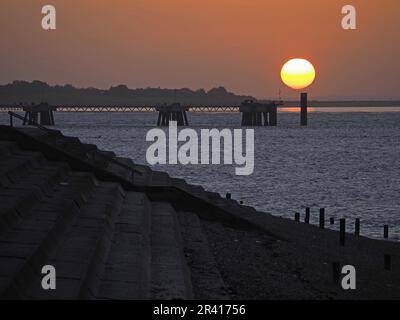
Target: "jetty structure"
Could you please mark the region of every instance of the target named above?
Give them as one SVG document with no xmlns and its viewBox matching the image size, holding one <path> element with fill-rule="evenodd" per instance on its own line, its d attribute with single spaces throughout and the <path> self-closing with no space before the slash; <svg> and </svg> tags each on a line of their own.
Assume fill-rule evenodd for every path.
<svg viewBox="0 0 400 320">
<path fill-rule="evenodd" d="M 168 126 L 170 121 L 176 121 L 179 126 L 188 126 L 189 122 L 187 112 L 240 112 L 242 116 L 241 126 L 277 126 L 277 112 L 278 106 L 282 105 L 281 101 L 260 102 L 253 100 L 245 100 L 240 106 L 230 105 L 212 105 L 192 106 L 184 105 L 180 103 L 164 104 L 152 106 L 106 105 L 80 105 L 72 106 L 52 105 L 45 103 L 26 105 L 22 104 L 18 105 L 0 105 L 0 111 L 7 111 L 13 113 L 19 111 L 25 112 L 23 124 L 31 125 L 37 123 L 46 126 L 55 126 L 54 112 L 158 112 L 157 126 Z"/>
<path fill-rule="evenodd" d="M 56 107 L 53 107 L 46 103 L 41 103 L 37 105 L 23 106 L 22 109 L 25 113 L 25 116 L 23 121 L 23 125 L 27 124 L 32 125 L 36 123 L 40 123 L 41 125 L 50 126 L 55 126 L 54 115 L 54 111 L 56 111 Z"/>
<path fill-rule="evenodd" d="M 61 132 L 37 125 L 33 127 L 0 126 L 0 298 L 5 299 L 395 299 L 400 298 L 400 243 L 369 239 L 361 236 L 329 230 L 322 224 L 318 226 L 300 222 L 300 214 L 296 214 L 297 221 L 282 218 L 258 211 L 235 200 L 235 193 L 223 196 L 151 168 L 120 157 L 111 151 L 103 151 L 74 137 L 64 136 Z M 343 290 L 340 284 L 341 268 L 345 265 L 353 265 L 357 272 L 357 290 Z M 44 290 L 41 284 L 43 279 L 42 268 L 49 265 L 54 266 L 56 273 L 56 290 Z M 308 219 L 314 213 L 307 209 Z"/>
<path fill-rule="evenodd" d="M 278 104 L 274 103 L 261 103 L 250 100 L 245 100 L 242 104 L 240 108 L 240 112 L 242 113 L 242 126 L 277 126 L 277 110 Z"/>
</svg>

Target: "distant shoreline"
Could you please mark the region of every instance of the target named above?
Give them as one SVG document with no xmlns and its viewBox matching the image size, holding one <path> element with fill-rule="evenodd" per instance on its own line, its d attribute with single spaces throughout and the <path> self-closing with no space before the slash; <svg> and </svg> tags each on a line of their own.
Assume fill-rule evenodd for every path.
<svg viewBox="0 0 400 320">
<path fill-rule="evenodd" d="M 360 107 L 400 107 L 400 101 L 394 101 L 367 100 L 363 100 L 359 101 L 355 100 L 356 101 L 309 101 L 309 106 L 316 107 L 353 107 L 351 108 Z M 284 101 L 283 108 L 292 107 L 299 107 L 299 101 Z"/>
</svg>

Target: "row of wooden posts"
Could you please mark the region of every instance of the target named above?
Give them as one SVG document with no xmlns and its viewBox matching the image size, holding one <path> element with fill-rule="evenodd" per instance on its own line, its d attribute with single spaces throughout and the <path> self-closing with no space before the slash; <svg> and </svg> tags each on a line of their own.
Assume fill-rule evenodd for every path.
<svg viewBox="0 0 400 320">
<path fill-rule="evenodd" d="M 345 243 L 346 223 L 346 219 L 342 218 L 341 220 L 340 218 L 340 235 L 341 233 L 340 241 L 341 245 L 344 245 Z M 319 217 L 319 227 L 322 229 L 326 228 L 325 227 L 325 208 L 320 208 Z M 355 221 L 355 234 L 356 236 L 360 236 L 360 229 L 361 224 L 360 222 L 360 218 L 356 218 Z M 310 223 L 310 209 L 308 206 L 305 210 L 305 215 L 304 222 L 308 224 Z M 389 225 L 384 225 L 384 230 L 383 235 L 384 239 L 388 239 L 389 237 Z M 300 213 L 296 211 L 295 216 L 295 221 L 300 222 Z M 332 226 L 335 222 L 335 221 L 334 217 L 330 217 L 329 221 Z"/>
<path fill-rule="evenodd" d="M 346 219 L 342 218 L 340 221 L 340 243 L 343 247 L 345 245 L 346 225 Z M 320 208 L 319 217 L 319 226 L 321 229 L 325 229 L 325 208 Z M 361 225 L 360 218 L 355 218 L 355 235 L 360 236 Z M 308 206 L 305 210 L 305 215 L 304 222 L 309 225 L 310 222 L 310 215 L 311 211 Z M 384 239 L 389 239 L 389 225 L 384 225 L 384 230 L 383 235 Z M 296 211 L 295 216 L 295 221 L 300 222 L 300 213 Z M 329 222 L 330 220 L 330 225 L 334 225 L 335 221 L 334 217 L 330 217 Z M 226 193 L 226 199 L 231 199 L 231 193 Z M 239 202 L 243 205 L 243 200 Z"/>
<path fill-rule="evenodd" d="M 345 246 L 346 230 L 346 219 L 343 218 L 338 221 L 340 221 L 339 242 L 341 246 Z M 339 281 L 341 267 L 339 262 L 332 262 L 333 277 L 335 282 Z M 325 229 L 325 221 L 326 223 L 325 214 L 325 208 L 320 208 L 319 215 L 319 229 Z M 392 256 L 389 254 L 384 254 L 384 266 L 385 270 L 390 271 L 392 268 Z M 355 218 L 355 235 L 360 236 L 361 225 L 360 218 Z M 305 214 L 304 221 L 307 224 L 311 223 L 310 222 L 311 209 L 308 206 L 305 210 Z M 384 230 L 383 235 L 384 239 L 389 239 L 389 225 L 384 225 Z M 300 213 L 296 211 L 295 216 L 295 221 L 300 222 Z M 329 221 L 330 225 L 334 225 L 335 221 L 334 217 L 330 217 Z M 226 199 L 230 200 L 232 197 L 231 193 L 226 193 Z M 240 201 L 240 204 L 243 204 L 243 201 Z"/>
<path fill-rule="evenodd" d="M 341 246 L 345 246 L 346 230 L 346 219 L 342 218 L 340 221 L 339 238 L 339 242 Z M 384 269 L 390 271 L 392 267 L 392 256 L 388 254 L 384 254 Z M 332 262 L 333 273 L 333 277 L 335 281 L 336 281 L 340 274 L 340 262 Z M 325 227 L 325 208 L 320 208 L 319 217 L 319 227 L 324 230 Z M 360 237 L 360 218 L 355 218 L 355 235 Z M 305 210 L 305 215 L 304 222 L 308 224 L 310 223 L 310 209 L 308 206 Z M 389 239 L 389 225 L 384 225 L 383 235 L 384 239 Z M 296 211 L 295 216 L 295 221 L 300 222 L 300 213 Z M 335 222 L 334 217 L 330 217 L 329 221 L 332 226 Z"/>
</svg>

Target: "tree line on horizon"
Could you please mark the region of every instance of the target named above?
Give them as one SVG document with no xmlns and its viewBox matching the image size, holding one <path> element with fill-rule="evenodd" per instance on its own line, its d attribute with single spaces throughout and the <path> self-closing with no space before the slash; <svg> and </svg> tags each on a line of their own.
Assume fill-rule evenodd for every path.
<svg viewBox="0 0 400 320">
<path fill-rule="evenodd" d="M 26 104 L 46 102 L 52 105 L 149 105 L 169 104 L 178 102 L 187 105 L 239 105 L 245 100 L 256 100 L 254 97 L 238 95 L 228 91 L 222 86 L 207 91 L 203 89 L 193 90 L 187 88 L 177 89 L 147 88 L 131 89 L 124 85 L 113 86 L 106 90 L 94 88 L 78 88 L 69 84 L 65 85 L 56 85 L 52 86 L 42 81 L 35 80 L 31 82 L 25 81 L 17 81 L 4 85 L 0 85 L 0 104 Z"/>
</svg>

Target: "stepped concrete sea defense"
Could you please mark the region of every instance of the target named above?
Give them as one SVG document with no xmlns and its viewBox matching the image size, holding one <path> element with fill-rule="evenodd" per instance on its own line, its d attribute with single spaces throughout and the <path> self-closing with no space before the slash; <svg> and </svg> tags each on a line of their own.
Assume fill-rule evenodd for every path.
<svg viewBox="0 0 400 320">
<path fill-rule="evenodd" d="M 400 298 L 400 243 L 374 240 L 346 233 L 345 247 L 340 245 L 338 232 L 273 216 L 240 204 L 234 200 L 234 193 L 229 199 L 150 168 L 116 156 L 113 152 L 100 151 L 96 146 L 83 143 L 78 139 L 64 136 L 59 131 L 0 126 L 0 297 L 8 299 L 225 299 L 353 299 Z M 343 290 L 338 279 L 341 275 L 333 276 L 333 266 L 353 265 L 357 272 L 357 290 Z M 57 273 L 55 290 L 43 290 L 41 269 L 47 265 L 54 266 Z"/>
</svg>

